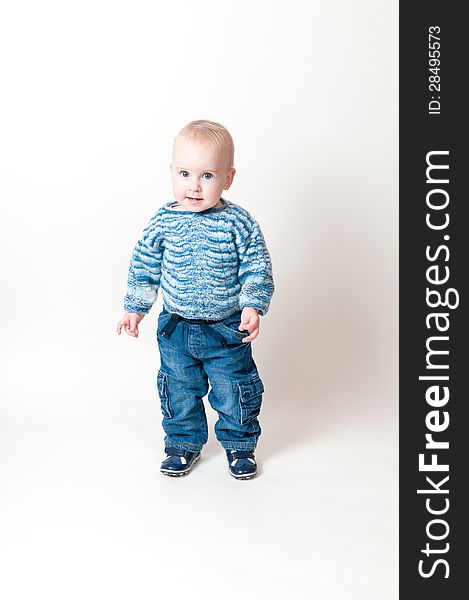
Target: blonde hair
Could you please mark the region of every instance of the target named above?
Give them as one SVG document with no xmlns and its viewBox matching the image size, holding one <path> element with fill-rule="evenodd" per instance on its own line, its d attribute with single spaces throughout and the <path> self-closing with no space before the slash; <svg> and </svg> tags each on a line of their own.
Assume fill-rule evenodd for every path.
<svg viewBox="0 0 469 600">
<path fill-rule="evenodd" d="M 228 130 L 222 124 L 207 120 L 196 120 L 190 122 L 180 130 L 175 139 L 175 143 L 178 138 L 184 138 L 201 139 L 208 142 L 214 150 L 221 152 L 226 152 L 229 162 L 229 168 L 234 167 L 234 145 L 232 137 Z"/>
</svg>

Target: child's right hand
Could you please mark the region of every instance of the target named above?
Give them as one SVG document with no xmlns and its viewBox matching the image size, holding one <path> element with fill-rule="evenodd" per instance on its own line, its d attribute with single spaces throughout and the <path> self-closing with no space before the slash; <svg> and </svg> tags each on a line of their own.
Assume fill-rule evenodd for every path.
<svg viewBox="0 0 469 600">
<path fill-rule="evenodd" d="M 138 329 L 138 325 L 143 318 L 144 318 L 145 314 L 126 312 L 123 318 L 119 322 L 117 326 L 117 333 L 120 335 L 123 327 L 127 334 L 133 337 L 138 337 L 139 333 Z"/>
</svg>

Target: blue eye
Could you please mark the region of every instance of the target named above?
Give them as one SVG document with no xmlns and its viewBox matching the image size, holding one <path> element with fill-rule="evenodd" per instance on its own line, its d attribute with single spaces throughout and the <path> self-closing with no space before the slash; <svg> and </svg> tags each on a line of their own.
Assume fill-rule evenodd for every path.
<svg viewBox="0 0 469 600">
<path fill-rule="evenodd" d="M 213 174 L 211 173 L 205 173 L 204 172 L 203 177 L 208 180 L 212 178 L 213 176 Z"/>
<path fill-rule="evenodd" d="M 185 178 L 189 176 L 189 173 L 186 171 L 180 171 L 179 175 L 180 174 L 183 178 Z"/>
</svg>

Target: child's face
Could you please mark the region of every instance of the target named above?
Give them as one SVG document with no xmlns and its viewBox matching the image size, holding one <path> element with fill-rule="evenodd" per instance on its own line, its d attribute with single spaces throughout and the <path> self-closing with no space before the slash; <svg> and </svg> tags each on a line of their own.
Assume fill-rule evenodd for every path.
<svg viewBox="0 0 469 600">
<path fill-rule="evenodd" d="M 171 169 L 174 196 L 178 203 L 186 210 L 198 212 L 222 205 L 220 198 L 223 190 L 229 189 L 235 173 L 235 169 L 229 167 L 227 158 L 225 153 L 212 149 L 208 142 L 201 140 L 193 139 L 177 138 L 174 149 L 173 158 Z"/>
</svg>

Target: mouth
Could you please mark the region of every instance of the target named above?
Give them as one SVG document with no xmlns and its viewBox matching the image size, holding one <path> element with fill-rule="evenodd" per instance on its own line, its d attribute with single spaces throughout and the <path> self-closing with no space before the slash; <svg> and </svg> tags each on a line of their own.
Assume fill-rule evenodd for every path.
<svg viewBox="0 0 469 600">
<path fill-rule="evenodd" d="M 186 197 L 186 201 L 187 200 L 190 202 L 196 203 L 201 201 L 204 199 L 202 198 Z"/>
</svg>

